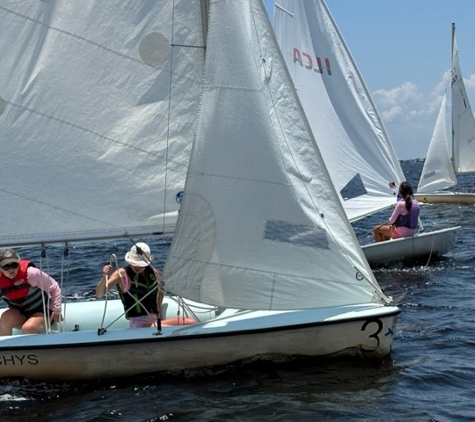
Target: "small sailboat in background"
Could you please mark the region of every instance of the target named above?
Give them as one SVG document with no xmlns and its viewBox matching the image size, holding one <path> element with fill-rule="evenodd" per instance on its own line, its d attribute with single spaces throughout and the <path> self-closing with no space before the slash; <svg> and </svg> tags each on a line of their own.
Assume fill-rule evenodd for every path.
<svg viewBox="0 0 475 422">
<path fill-rule="evenodd" d="M 405 178 L 391 142 L 358 69 L 339 30 L 323 0 L 275 0 L 274 27 L 279 44 L 322 155 L 349 220 L 353 222 L 395 205 L 398 186 Z M 452 249 L 455 243 L 455 233 L 459 226 L 430 231 L 421 230 L 414 236 L 363 245 L 363 251 L 370 264 L 379 265 L 403 260 L 408 261 L 439 257 Z"/>
<path fill-rule="evenodd" d="M 200 323 L 184 326 L 164 326 L 159 334 L 154 328 L 127 329 L 118 300 L 109 300 L 102 312 L 103 301 L 65 303 L 65 321 L 44 334 L 0 336 L 0 376 L 64 380 L 128 376 L 161 371 L 176 371 L 227 364 L 248 359 L 299 356 L 325 357 L 351 355 L 379 358 L 389 355 L 399 310 L 381 290 L 356 239 L 336 193 L 292 83 L 261 0 L 159 1 L 146 2 L 89 0 L 80 2 L 15 2 L 1 8 L 0 19 L 5 35 L 0 41 L 3 53 L 0 70 L 2 166 L 3 194 L 10 196 L 0 223 L 0 247 L 20 247 L 24 245 L 68 245 L 78 242 L 174 234 L 162 275 L 168 289 L 188 302 L 214 306 Z M 111 321 L 106 330 L 98 330 L 101 318 Z"/>
<path fill-rule="evenodd" d="M 464 83 L 459 60 L 455 31 L 455 24 L 452 22 L 452 59 L 451 78 L 443 99 L 426 157 L 415 197 L 422 203 L 448 203 L 475 204 L 475 121 Z"/>
</svg>

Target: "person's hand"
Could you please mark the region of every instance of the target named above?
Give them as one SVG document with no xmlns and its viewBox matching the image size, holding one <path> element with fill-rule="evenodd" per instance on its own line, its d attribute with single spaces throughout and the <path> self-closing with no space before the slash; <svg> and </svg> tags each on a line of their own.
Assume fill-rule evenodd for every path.
<svg viewBox="0 0 475 422">
<path fill-rule="evenodd" d="M 106 264 L 105 266 L 104 264 L 103 270 L 103 274 L 109 276 L 111 275 L 111 272 L 112 268 L 110 264 Z"/>
<path fill-rule="evenodd" d="M 57 323 L 63 320 L 62 315 L 60 314 L 55 314 L 53 313 L 51 317 L 51 319 L 53 323 Z"/>
</svg>

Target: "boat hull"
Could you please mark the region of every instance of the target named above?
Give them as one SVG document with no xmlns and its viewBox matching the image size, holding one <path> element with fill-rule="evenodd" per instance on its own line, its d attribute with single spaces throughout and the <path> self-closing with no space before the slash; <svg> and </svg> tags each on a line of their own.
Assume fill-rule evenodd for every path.
<svg viewBox="0 0 475 422">
<path fill-rule="evenodd" d="M 386 265 L 394 262 L 409 261 L 425 261 L 442 256 L 453 248 L 455 244 L 455 235 L 460 226 L 428 232 L 419 233 L 414 236 L 389 240 L 389 241 L 380 242 L 363 245 L 362 248 L 368 261 L 372 266 L 379 265 Z"/>
<path fill-rule="evenodd" d="M 103 336 L 92 330 L 51 334 L 19 335 L 0 338 L 0 377 L 23 377 L 42 380 L 71 380 L 125 377 L 164 371 L 173 372 L 227 364 L 253 358 L 269 359 L 276 356 L 287 355 L 326 357 L 344 354 L 380 358 L 387 356 L 390 352 L 399 309 L 395 307 L 368 304 L 318 310 L 280 311 L 235 311 L 196 325 L 177 327 L 164 327 L 161 336 L 152 328 L 109 330 Z"/>
<path fill-rule="evenodd" d="M 422 193 L 417 193 L 413 195 L 420 203 L 431 204 L 447 203 L 450 204 L 475 204 L 475 193 L 432 193 L 428 194 Z"/>
</svg>

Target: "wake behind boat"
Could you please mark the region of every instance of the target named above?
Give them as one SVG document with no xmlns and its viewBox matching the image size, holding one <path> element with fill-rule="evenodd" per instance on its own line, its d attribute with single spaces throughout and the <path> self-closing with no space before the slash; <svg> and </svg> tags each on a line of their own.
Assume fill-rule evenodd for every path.
<svg viewBox="0 0 475 422">
<path fill-rule="evenodd" d="M 187 326 L 163 325 L 161 335 L 151 328 L 100 327 L 99 318 L 89 316 L 99 310 L 87 302 L 67 303 L 63 330 L 31 335 L 18 334 L 0 338 L 0 376 L 63 380 L 115 377 L 227 364 L 238 360 L 298 355 L 324 357 L 347 354 L 380 358 L 389 355 L 399 311 L 382 292 L 356 238 L 334 188 L 287 71 L 261 0 L 135 2 L 87 0 L 56 5 L 50 2 L 14 2 L 0 9 L 0 18 L 5 35 L 0 41 L 4 55 L 0 61 L 1 131 L 3 193 L 9 195 L 0 224 L 0 247 L 16 247 L 38 244 L 40 252 L 53 243 L 64 245 L 65 251 L 73 242 L 113 239 L 131 239 L 173 233 L 162 276 L 167 289 L 185 300 L 227 310 Z M 107 305 L 117 313 L 118 302 Z"/>
<path fill-rule="evenodd" d="M 467 94 L 461 70 L 455 33 L 455 26 L 453 22 L 451 35 L 452 43 L 452 60 L 451 77 L 443 98 L 426 157 L 415 197 L 422 203 L 444 203 L 475 204 L 475 194 L 473 190 L 475 186 L 475 149 L 474 145 L 475 133 L 475 120 Z"/>
<path fill-rule="evenodd" d="M 296 1 L 292 0 L 275 0 L 274 27 L 279 44 L 322 155 L 350 222 L 354 222 L 395 205 L 398 185 L 406 179 L 389 137 L 354 60 L 327 7 L 323 0 Z M 414 236 L 362 246 L 365 256 L 372 265 L 390 264 L 394 262 L 404 262 L 408 264 L 429 258 L 433 261 L 453 249 L 455 242 L 455 234 L 459 227 L 444 228 L 440 230 L 425 231 L 420 222 L 420 231 Z"/>
</svg>

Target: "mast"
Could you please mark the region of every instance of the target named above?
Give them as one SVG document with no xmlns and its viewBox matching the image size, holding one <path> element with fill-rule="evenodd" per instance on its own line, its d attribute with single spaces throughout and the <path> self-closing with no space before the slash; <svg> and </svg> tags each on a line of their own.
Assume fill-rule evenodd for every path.
<svg viewBox="0 0 475 422">
<path fill-rule="evenodd" d="M 451 74 L 452 78 L 450 86 L 451 92 L 451 105 L 450 109 L 451 111 L 450 115 L 451 121 L 451 139 L 452 161 L 452 165 L 456 173 L 457 169 L 455 161 L 455 149 L 454 136 L 455 138 L 454 130 L 453 107 L 453 95 L 452 90 L 454 82 L 453 76 L 454 78 L 454 55 L 456 51 L 455 30 L 455 23 L 452 23 L 451 40 Z"/>
</svg>

